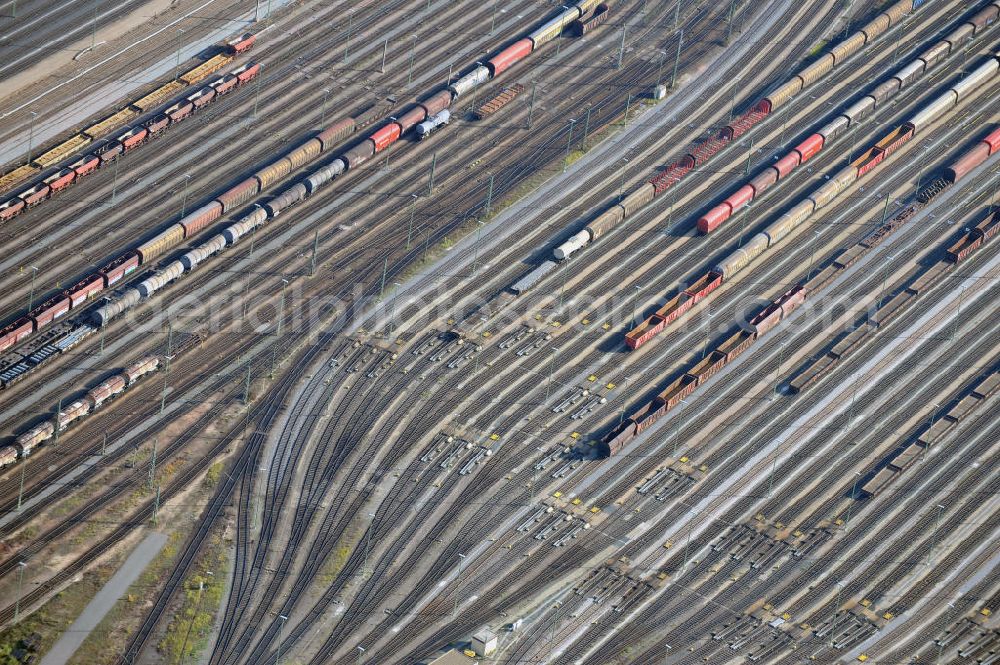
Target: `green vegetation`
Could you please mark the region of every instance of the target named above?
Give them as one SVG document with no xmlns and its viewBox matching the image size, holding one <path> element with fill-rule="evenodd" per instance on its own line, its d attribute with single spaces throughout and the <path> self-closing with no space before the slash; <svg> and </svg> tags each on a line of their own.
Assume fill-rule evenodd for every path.
<svg viewBox="0 0 1000 665">
<path fill-rule="evenodd" d="M 337 547 L 325 561 L 317 576 L 317 582 L 322 587 L 328 587 L 336 578 L 347 562 L 352 552 L 352 547 L 346 543 Z"/>
<path fill-rule="evenodd" d="M 180 602 L 158 645 L 159 651 L 170 665 L 196 661 L 206 647 L 214 626 L 218 610 L 221 604 L 225 581 L 229 572 L 228 547 L 218 530 L 200 554 L 193 568 L 196 572 L 192 572 L 185 581 Z M 219 467 L 211 481 L 211 474 L 206 476 L 204 483 L 208 487 L 210 482 L 217 483 L 222 463 L 218 462 L 210 469 Z"/>
<path fill-rule="evenodd" d="M 828 40 L 822 39 L 809 51 L 808 56 L 813 57 L 819 54 L 825 47 L 828 43 Z"/>
<path fill-rule="evenodd" d="M 215 620 L 216 612 L 221 602 L 223 589 L 223 581 L 206 575 L 194 574 L 186 581 L 181 606 L 168 626 L 165 634 L 158 645 L 159 652 L 166 657 L 166 663 L 177 664 L 184 662 L 195 662 L 201 651 L 205 648 Z M 224 556 L 218 558 L 217 562 L 225 566 Z"/>
<path fill-rule="evenodd" d="M 92 598 L 111 576 L 119 562 L 99 565 L 82 575 L 80 579 L 57 594 L 41 608 L 29 614 L 22 612 L 19 623 L 11 625 L 0 631 L 0 665 L 19 665 L 12 655 L 13 651 L 21 646 L 21 641 L 37 632 L 41 638 L 37 653 L 44 654 L 79 615 Z M 101 661 L 89 661 L 93 663 Z"/>
<path fill-rule="evenodd" d="M 207 488 L 211 489 L 216 487 L 221 476 L 224 465 L 223 461 L 217 461 L 209 467 L 206 473 L 204 483 Z"/>
</svg>

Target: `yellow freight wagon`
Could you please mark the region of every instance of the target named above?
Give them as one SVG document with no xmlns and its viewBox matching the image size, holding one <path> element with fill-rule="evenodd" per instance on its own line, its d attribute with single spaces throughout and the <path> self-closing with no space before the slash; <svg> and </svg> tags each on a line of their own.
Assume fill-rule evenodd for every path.
<svg viewBox="0 0 1000 665">
<path fill-rule="evenodd" d="M 191 85 L 201 81 L 233 60 L 233 57 L 225 54 L 219 54 L 181 75 L 179 80 Z"/>
<path fill-rule="evenodd" d="M 62 161 L 87 145 L 93 140 L 89 137 L 81 133 L 54 147 L 38 156 L 33 162 L 44 169 Z"/>
<path fill-rule="evenodd" d="M 139 115 L 137 111 L 129 107 L 126 107 L 101 121 L 83 130 L 83 133 L 88 135 L 93 139 L 97 139 L 114 129 L 122 126 L 135 117 Z"/>
<path fill-rule="evenodd" d="M 24 165 L 0 177 L 0 193 L 4 192 L 10 188 L 37 173 L 39 169 L 33 166 L 28 165 Z"/>
<path fill-rule="evenodd" d="M 131 104 L 143 112 L 148 112 L 162 103 L 174 94 L 186 87 L 181 81 L 171 81 L 135 101 Z"/>
</svg>

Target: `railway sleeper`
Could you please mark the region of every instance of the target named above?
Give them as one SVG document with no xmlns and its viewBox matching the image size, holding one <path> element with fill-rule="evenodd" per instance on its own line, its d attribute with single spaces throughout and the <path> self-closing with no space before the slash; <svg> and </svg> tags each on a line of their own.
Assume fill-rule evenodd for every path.
<svg viewBox="0 0 1000 665">
<path fill-rule="evenodd" d="M 860 643 L 878 631 L 878 628 L 870 623 L 865 622 L 861 624 L 844 631 L 833 641 L 833 646 L 838 649 L 848 649 Z"/>
<path fill-rule="evenodd" d="M 730 551 L 731 557 L 738 561 L 747 557 L 758 548 L 766 545 L 767 536 L 764 535 L 747 528 L 750 534 L 738 542 L 735 548 Z"/>
<path fill-rule="evenodd" d="M 600 583 L 603 577 L 609 573 L 609 569 L 603 567 L 591 572 L 581 585 L 574 590 L 577 595 L 588 596 L 590 591 Z"/>
<path fill-rule="evenodd" d="M 751 561 L 751 568 L 755 570 L 770 567 L 780 558 L 788 552 L 789 548 L 787 544 L 769 539 L 770 542 L 758 549 Z"/>
<path fill-rule="evenodd" d="M 665 474 L 669 473 L 669 470 L 665 468 L 661 468 L 654 473 L 655 474 L 636 489 L 639 494 L 647 494 L 656 486 Z"/>
<path fill-rule="evenodd" d="M 563 547 L 572 539 L 576 539 L 578 535 L 586 528 L 582 525 L 578 525 L 572 529 L 553 544 L 556 547 Z"/>
<path fill-rule="evenodd" d="M 646 583 L 640 583 L 635 586 L 625 594 L 620 602 L 613 606 L 613 611 L 620 614 L 630 609 L 639 603 L 644 599 L 649 596 L 652 591 L 652 587 Z"/>
<path fill-rule="evenodd" d="M 840 626 L 842 622 L 850 622 L 850 612 L 838 611 L 833 617 L 827 618 L 814 628 L 813 633 L 817 638 L 824 639 L 832 633 L 839 634 Z"/>
<path fill-rule="evenodd" d="M 747 537 L 746 531 L 747 529 L 746 525 L 741 525 L 732 528 L 721 536 L 718 543 L 712 545 L 712 549 L 718 552 L 729 551 L 743 538 Z"/>
<path fill-rule="evenodd" d="M 599 604 L 604 604 L 612 598 L 617 597 L 621 595 L 625 587 L 632 583 L 631 579 L 627 577 L 618 575 L 599 595 L 595 596 L 595 601 Z"/>
<path fill-rule="evenodd" d="M 778 631 L 782 637 L 776 638 L 774 641 L 761 643 L 759 650 L 753 651 L 747 654 L 746 657 L 749 662 L 777 662 L 777 657 L 778 653 L 785 650 L 789 647 L 791 640 L 786 636 Z"/>
</svg>

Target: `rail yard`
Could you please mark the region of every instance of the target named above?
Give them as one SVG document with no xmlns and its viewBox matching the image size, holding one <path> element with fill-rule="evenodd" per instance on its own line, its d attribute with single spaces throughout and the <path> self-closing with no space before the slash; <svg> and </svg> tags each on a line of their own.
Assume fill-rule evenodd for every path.
<svg viewBox="0 0 1000 665">
<path fill-rule="evenodd" d="M 471 664 L 1000 663 L 1000 239 L 1000 2 L 984 0 L 523 0 L 512 2 L 358 0 L 23 0 L 0 6 L 0 583 L 0 664 Z"/>
</svg>

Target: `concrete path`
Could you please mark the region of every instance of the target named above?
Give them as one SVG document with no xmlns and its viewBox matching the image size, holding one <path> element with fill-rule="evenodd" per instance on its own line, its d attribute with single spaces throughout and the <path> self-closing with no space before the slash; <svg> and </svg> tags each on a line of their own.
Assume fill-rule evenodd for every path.
<svg viewBox="0 0 1000 665">
<path fill-rule="evenodd" d="M 65 631 L 41 661 L 41 665 L 63 665 L 69 660 L 91 632 L 113 606 L 116 601 L 124 595 L 129 587 L 169 540 L 166 534 L 152 531 L 129 556 L 123 565 L 94 597 L 74 623 Z"/>
</svg>

